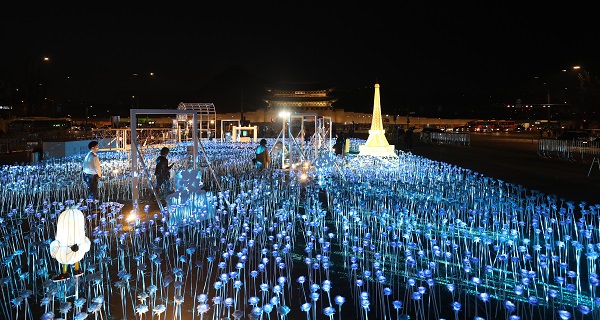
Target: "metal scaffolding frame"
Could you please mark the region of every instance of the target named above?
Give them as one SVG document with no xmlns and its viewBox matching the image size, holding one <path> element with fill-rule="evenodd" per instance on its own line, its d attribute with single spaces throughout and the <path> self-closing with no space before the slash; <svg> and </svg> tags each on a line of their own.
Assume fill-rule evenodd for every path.
<svg viewBox="0 0 600 320">
<path fill-rule="evenodd" d="M 139 153 L 139 149 L 137 143 L 137 132 L 136 128 L 137 120 L 136 118 L 138 114 L 175 114 L 178 116 L 182 115 L 185 117 L 188 115 L 192 115 L 193 120 L 192 125 L 193 128 L 192 133 L 193 145 L 192 143 L 193 161 L 193 169 L 197 170 L 197 155 L 198 151 L 197 122 L 198 114 L 193 110 L 175 110 L 153 109 L 130 109 L 130 119 L 131 127 L 130 125 L 131 147 L 131 165 L 132 177 L 131 181 L 132 185 L 132 200 L 135 205 L 137 205 L 139 197 L 139 178 L 141 174 L 138 167 L 138 156 L 144 168 L 141 170 L 147 170 L 143 158 Z M 158 200 L 160 206 L 162 206 Z"/>
<path fill-rule="evenodd" d="M 226 122 L 227 123 L 232 122 L 234 127 L 239 127 L 240 125 L 240 120 L 238 119 L 223 119 L 225 120 L 221 120 L 221 126 L 220 141 L 223 142 L 225 141 L 226 131 L 224 126 Z M 232 138 L 231 136 L 232 141 L 234 140 L 233 136 Z"/>
<path fill-rule="evenodd" d="M 213 132 L 213 137 L 216 137 L 217 130 L 217 123 L 215 107 L 213 103 L 187 103 L 181 102 L 178 106 L 178 110 L 195 110 L 198 116 L 198 128 L 199 140 L 209 136 L 209 132 Z M 178 121 L 185 121 L 185 129 L 188 129 L 188 120 L 186 115 L 182 114 L 177 117 Z"/>
<path fill-rule="evenodd" d="M 276 145 L 281 144 L 281 168 L 285 169 L 286 167 L 306 161 L 312 162 L 321 155 L 332 151 L 331 141 L 332 137 L 332 121 L 331 117 L 326 117 L 316 114 L 308 113 L 304 114 L 300 113 L 283 115 L 282 122 L 282 129 L 273 145 L 271 151 L 274 151 Z M 314 121 L 314 126 L 313 133 L 307 141 L 306 134 L 307 127 L 304 122 Z"/>
</svg>

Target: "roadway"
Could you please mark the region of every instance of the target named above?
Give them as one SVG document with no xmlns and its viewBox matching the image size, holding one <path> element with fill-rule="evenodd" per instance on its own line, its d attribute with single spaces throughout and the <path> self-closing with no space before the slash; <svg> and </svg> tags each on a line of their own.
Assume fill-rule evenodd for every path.
<svg viewBox="0 0 600 320">
<path fill-rule="evenodd" d="M 471 146 L 464 146 L 418 142 L 418 134 L 414 135 L 414 147 L 411 153 L 433 160 L 448 163 L 471 170 L 480 174 L 516 185 L 520 185 L 530 190 L 536 190 L 547 195 L 555 195 L 560 199 L 578 204 L 583 201 L 590 205 L 600 204 L 600 168 L 596 162 L 588 177 L 594 156 L 590 156 L 578 161 L 571 161 L 554 158 L 544 158 L 538 155 L 537 150 L 539 134 L 526 132 L 518 133 L 470 133 Z M 399 148 L 404 148 L 403 140 Z"/>
</svg>

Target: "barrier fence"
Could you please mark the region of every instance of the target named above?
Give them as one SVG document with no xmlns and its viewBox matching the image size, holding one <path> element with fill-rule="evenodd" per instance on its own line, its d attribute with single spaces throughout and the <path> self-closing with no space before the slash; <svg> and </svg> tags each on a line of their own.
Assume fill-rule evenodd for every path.
<svg viewBox="0 0 600 320">
<path fill-rule="evenodd" d="M 585 141 L 571 140 L 549 139 L 538 139 L 537 153 L 540 157 L 552 159 L 559 159 L 573 161 L 591 161 L 596 158 L 600 158 L 600 141 Z M 470 146 L 470 135 L 467 133 L 452 133 L 430 132 L 420 132 L 420 141 L 427 143 L 431 143 L 455 145 Z"/>
<path fill-rule="evenodd" d="M 470 135 L 467 133 L 453 133 L 431 132 L 420 132 L 420 140 L 423 142 L 429 143 L 448 144 L 455 145 L 470 146 Z"/>
<path fill-rule="evenodd" d="M 600 142 L 596 141 L 559 140 L 557 139 L 538 139 L 538 155 L 544 158 L 553 158 L 574 161 L 584 161 L 588 158 L 590 160 L 599 156 L 600 154 Z"/>
</svg>

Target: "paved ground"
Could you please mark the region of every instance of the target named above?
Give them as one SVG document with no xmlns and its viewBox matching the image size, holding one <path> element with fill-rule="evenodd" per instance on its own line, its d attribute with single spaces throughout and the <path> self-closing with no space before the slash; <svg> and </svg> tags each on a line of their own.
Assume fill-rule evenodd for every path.
<svg viewBox="0 0 600 320">
<path fill-rule="evenodd" d="M 31 152 L 22 151 L 22 152 L 0 153 L 0 165 L 12 165 L 17 164 L 26 163 L 32 160 L 32 157 Z"/>
<path fill-rule="evenodd" d="M 540 157 L 537 153 L 538 137 L 534 134 L 525 133 L 501 134 L 484 133 L 480 134 L 472 133 L 470 146 L 447 145 L 432 143 L 419 142 L 416 134 L 413 153 L 434 160 L 448 163 L 472 170 L 481 174 L 525 187 L 530 190 L 537 190 L 545 194 L 554 195 L 567 201 L 573 201 L 577 204 L 584 200 L 589 205 L 600 204 L 600 169 L 596 163 L 588 176 L 594 156 L 590 156 L 578 161 L 571 161 Z"/>
</svg>

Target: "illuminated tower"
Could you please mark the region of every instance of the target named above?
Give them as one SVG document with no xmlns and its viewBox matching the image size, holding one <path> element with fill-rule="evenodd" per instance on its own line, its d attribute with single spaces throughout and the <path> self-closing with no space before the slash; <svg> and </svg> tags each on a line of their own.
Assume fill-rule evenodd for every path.
<svg viewBox="0 0 600 320">
<path fill-rule="evenodd" d="M 393 157 L 395 157 L 394 146 L 389 144 L 385 136 L 385 131 L 382 124 L 379 85 L 377 82 L 375 85 L 374 101 L 372 121 L 371 127 L 369 131 L 369 136 L 365 144 L 359 146 L 359 156 Z"/>
</svg>

